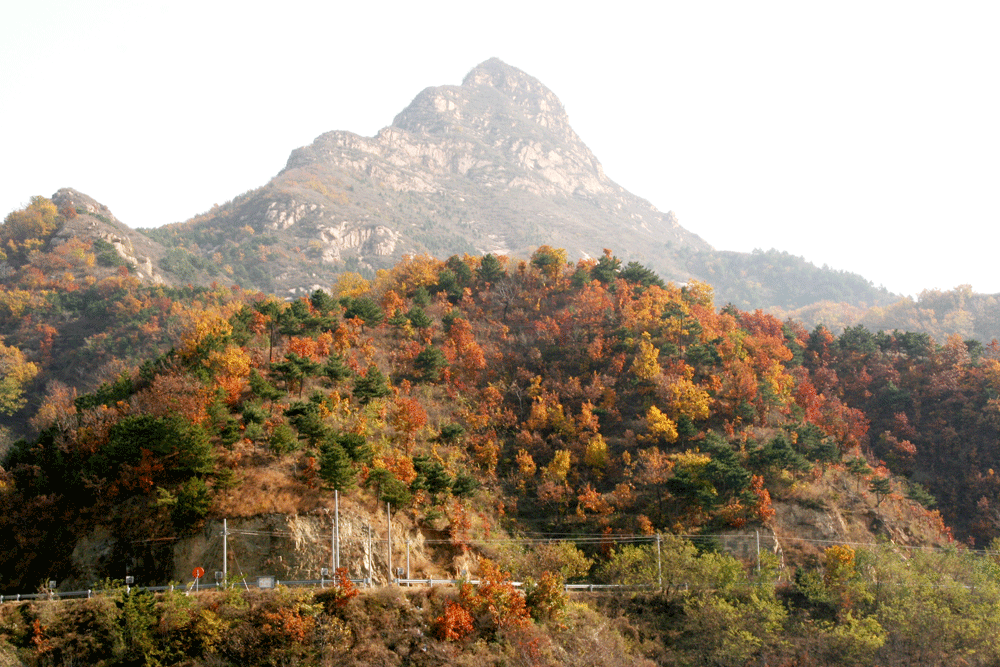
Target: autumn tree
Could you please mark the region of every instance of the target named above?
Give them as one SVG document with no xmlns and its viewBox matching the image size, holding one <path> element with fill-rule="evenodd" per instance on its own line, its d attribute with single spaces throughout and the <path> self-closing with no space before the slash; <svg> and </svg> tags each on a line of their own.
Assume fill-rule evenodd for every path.
<svg viewBox="0 0 1000 667">
<path fill-rule="evenodd" d="M 0 227 L 0 241 L 3 245 L 0 252 L 22 261 L 26 260 L 30 252 L 41 248 L 52 234 L 62 225 L 63 219 L 54 203 L 42 196 L 33 196 L 27 207 L 9 213 Z"/>
<path fill-rule="evenodd" d="M 553 280 L 559 276 L 567 262 L 567 255 L 565 250 L 553 248 L 547 245 L 541 245 L 532 255 L 530 261 L 531 265 L 543 273 L 549 280 Z"/>
<path fill-rule="evenodd" d="M 12 346 L 5 345 L 0 337 L 0 414 L 12 414 L 25 405 L 24 393 L 26 385 L 38 375 L 40 369 L 33 362 L 27 361 L 22 351 Z"/>
<path fill-rule="evenodd" d="M 643 383 L 652 383 L 660 374 L 662 370 L 658 362 L 660 351 L 652 343 L 650 334 L 644 331 L 638 343 L 637 350 L 631 368 L 631 373 L 636 380 Z"/>
<path fill-rule="evenodd" d="M 395 402 L 395 408 L 392 413 L 391 422 L 393 426 L 402 437 L 405 452 L 409 455 L 411 448 L 415 444 L 417 432 L 427 424 L 428 417 L 426 412 L 417 399 L 407 396 L 399 396 Z"/>
</svg>

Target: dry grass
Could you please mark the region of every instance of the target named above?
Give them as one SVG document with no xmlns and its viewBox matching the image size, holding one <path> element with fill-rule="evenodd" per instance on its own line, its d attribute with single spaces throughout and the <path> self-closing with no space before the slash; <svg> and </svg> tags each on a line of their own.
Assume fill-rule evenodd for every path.
<svg viewBox="0 0 1000 667">
<path fill-rule="evenodd" d="M 796 525 L 774 525 L 774 530 L 784 543 L 786 563 L 799 563 L 818 557 L 832 541 L 867 544 L 886 538 L 899 546 L 941 546 L 947 544 L 949 540 L 938 515 L 925 509 L 917 503 L 906 498 L 898 483 L 893 482 L 893 492 L 878 503 L 875 495 L 868 490 L 868 483 L 855 477 L 840 466 L 833 466 L 814 479 L 800 479 L 783 494 L 782 500 L 795 509 L 784 512 L 787 521 L 792 520 Z M 815 542 L 795 540 L 795 537 L 812 538 Z"/>
<path fill-rule="evenodd" d="M 290 455 L 277 460 L 271 460 L 267 465 L 256 465 L 255 457 L 246 457 L 233 467 L 240 482 L 237 486 L 219 495 L 212 509 L 213 514 L 235 518 L 275 513 L 280 514 L 303 514 L 328 505 L 328 500 L 323 492 L 307 484 L 303 476 L 303 467 L 300 455 Z"/>
</svg>

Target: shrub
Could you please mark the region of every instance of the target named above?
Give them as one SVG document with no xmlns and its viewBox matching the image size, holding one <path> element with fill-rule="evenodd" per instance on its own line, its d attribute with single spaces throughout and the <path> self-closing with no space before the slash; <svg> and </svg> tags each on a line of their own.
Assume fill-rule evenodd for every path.
<svg viewBox="0 0 1000 667">
<path fill-rule="evenodd" d="M 461 641 L 473 631 L 473 619 L 470 613 L 462 604 L 452 601 L 447 601 L 444 613 L 436 619 L 435 627 L 437 636 L 444 641 Z"/>
<path fill-rule="evenodd" d="M 539 581 L 527 580 L 525 587 L 525 598 L 527 607 L 532 618 L 537 621 L 546 620 L 560 621 L 563 617 L 567 603 L 567 598 L 562 577 L 556 573 L 545 571 Z"/>
</svg>

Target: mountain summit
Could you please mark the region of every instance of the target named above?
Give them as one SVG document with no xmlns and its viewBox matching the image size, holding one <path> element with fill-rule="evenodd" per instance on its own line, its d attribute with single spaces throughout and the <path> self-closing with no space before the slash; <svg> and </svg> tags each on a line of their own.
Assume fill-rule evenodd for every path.
<svg viewBox="0 0 1000 667">
<path fill-rule="evenodd" d="M 558 97 L 536 79 L 494 57 L 475 67 L 459 86 L 427 87 L 374 138 L 334 130 L 318 137 L 312 144 L 293 151 L 284 169 L 270 183 L 184 225 L 189 232 L 195 227 L 214 242 L 213 252 L 241 240 L 232 237 L 234 229 L 249 229 L 276 245 L 299 249 L 301 254 L 266 282 L 250 277 L 261 288 L 293 293 L 329 282 L 334 275 L 345 270 L 371 270 L 391 266 L 401 255 L 425 252 L 443 258 L 453 254 L 509 253 L 526 256 L 541 244 L 565 248 L 571 258 L 599 256 L 607 246 L 624 260 L 638 260 L 670 279 L 686 280 L 689 276 L 679 261 L 681 251 L 712 250 L 702 239 L 681 227 L 672 213 L 664 213 L 607 178 L 597 158 L 577 136 Z"/>
<path fill-rule="evenodd" d="M 599 256 L 608 247 L 626 264 L 632 260 L 653 269 L 664 279 L 682 283 L 694 278 L 713 284 L 717 303 L 748 309 L 776 307 L 793 310 L 821 301 L 884 304 L 892 297 L 860 276 L 830 271 L 776 251 L 749 254 L 718 251 L 679 224 L 672 212 L 663 212 L 609 179 L 595 156 L 571 127 L 568 115 L 556 95 L 534 77 L 494 57 L 471 69 L 461 84 L 426 88 L 386 127 L 370 138 L 344 131 L 330 131 L 291 153 L 286 165 L 270 182 L 187 222 L 151 230 L 148 234 L 166 246 L 161 269 L 176 283 L 232 282 L 289 297 L 331 286 L 345 270 L 366 274 L 395 265 L 403 255 L 428 253 L 443 260 L 452 255 L 494 253 L 526 258 L 542 244 L 565 249 L 570 260 Z"/>
</svg>

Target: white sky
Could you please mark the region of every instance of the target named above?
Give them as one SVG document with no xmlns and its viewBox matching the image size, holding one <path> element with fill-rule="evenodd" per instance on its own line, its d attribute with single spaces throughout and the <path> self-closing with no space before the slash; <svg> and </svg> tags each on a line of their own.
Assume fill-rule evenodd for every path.
<svg viewBox="0 0 1000 667">
<path fill-rule="evenodd" d="M 493 55 L 543 81 L 564 103 L 574 128 L 615 181 L 665 211 L 674 209 L 683 225 L 720 249 L 749 251 L 774 247 L 823 265 L 856 272 L 896 292 L 916 294 L 925 288 L 950 289 L 966 282 L 979 292 L 1000 293 L 994 247 L 1000 239 L 1000 2 L 617 2 L 396 2 L 274 1 L 35 0 L 3 3 L 0 19 L 0 215 L 16 209 L 37 193 L 49 196 L 61 187 L 74 187 L 105 204 L 131 227 L 150 227 L 186 219 L 263 184 L 283 167 L 291 150 L 332 129 L 372 136 L 427 86 L 458 84 L 469 70 Z"/>
</svg>

